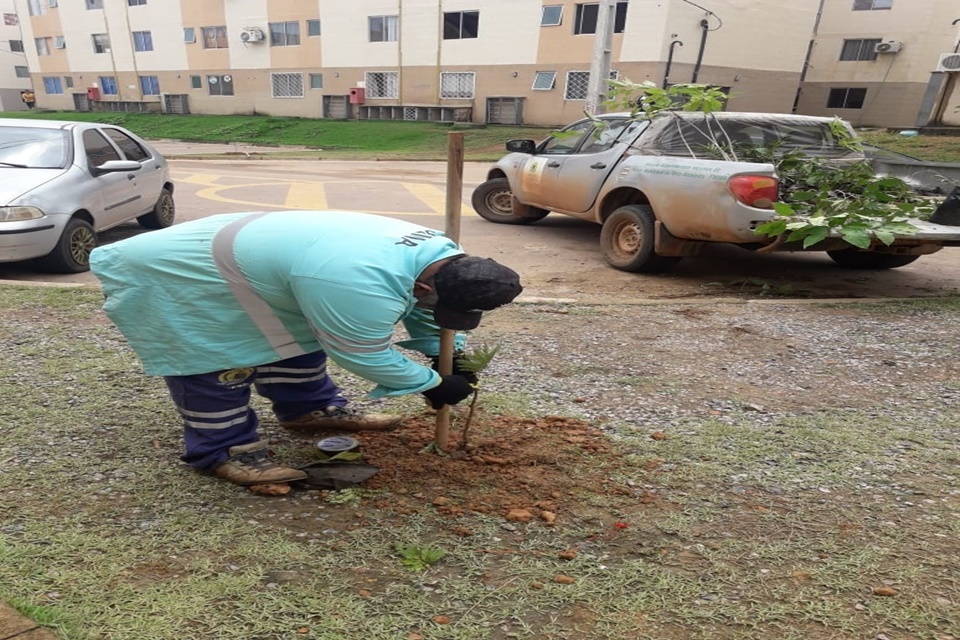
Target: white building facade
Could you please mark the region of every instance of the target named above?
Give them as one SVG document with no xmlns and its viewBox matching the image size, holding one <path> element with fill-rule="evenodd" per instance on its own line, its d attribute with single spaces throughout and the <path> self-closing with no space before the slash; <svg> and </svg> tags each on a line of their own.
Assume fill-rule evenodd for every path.
<svg viewBox="0 0 960 640">
<path fill-rule="evenodd" d="M 487 122 L 554 126 L 580 117 L 586 105 L 601 3 L 562 0 L 61 0 L 15 0 L 39 108 L 58 109 L 152 110 L 173 112 Z M 730 88 L 730 110 L 838 114 L 862 125 L 914 126 L 927 108 L 929 119 L 950 121 L 954 89 L 951 72 L 937 71 L 941 53 L 955 49 L 959 0 L 623 0 L 613 5 L 610 74 L 619 78 L 663 84 L 695 81 Z M 876 44 L 898 42 L 892 52 L 875 53 Z"/>
</svg>

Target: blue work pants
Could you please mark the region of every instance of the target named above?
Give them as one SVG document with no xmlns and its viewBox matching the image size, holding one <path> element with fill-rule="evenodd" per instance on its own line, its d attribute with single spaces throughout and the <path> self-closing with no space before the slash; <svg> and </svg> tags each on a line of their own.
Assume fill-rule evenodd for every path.
<svg viewBox="0 0 960 640">
<path fill-rule="evenodd" d="M 164 377 L 171 396 L 183 420 L 185 452 L 181 459 L 199 470 L 209 470 L 226 460 L 229 448 L 258 441 L 258 417 L 249 404 L 252 384 L 258 393 L 271 401 L 273 410 L 279 421 L 289 420 L 319 409 L 348 404 L 339 387 L 327 375 L 325 352 L 319 351 L 252 368 L 241 368 L 194 375 Z"/>
</svg>

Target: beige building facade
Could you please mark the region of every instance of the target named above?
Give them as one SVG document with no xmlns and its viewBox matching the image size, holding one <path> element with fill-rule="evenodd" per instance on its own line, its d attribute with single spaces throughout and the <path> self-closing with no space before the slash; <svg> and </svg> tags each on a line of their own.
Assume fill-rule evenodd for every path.
<svg viewBox="0 0 960 640">
<path fill-rule="evenodd" d="M 40 109 L 94 109 L 347 118 L 376 118 L 556 125 L 578 118 L 586 107 L 601 3 L 556 0 L 15 0 L 26 54 Z M 960 0 L 625 0 L 614 3 L 610 72 L 615 77 L 660 85 L 695 81 L 730 88 L 730 110 L 839 114 L 863 125 L 912 126 L 936 83 L 941 103 L 953 100 L 950 73 L 934 84 L 928 62 L 954 47 L 957 30 L 951 16 L 960 18 Z M 852 40 L 901 40 L 899 52 L 848 62 Z"/>
<path fill-rule="evenodd" d="M 0 0 L 0 110 L 5 111 L 25 110 L 27 108 L 21 97 L 21 91 L 32 89 L 32 81 L 20 29 L 19 20 L 13 0 Z"/>
</svg>

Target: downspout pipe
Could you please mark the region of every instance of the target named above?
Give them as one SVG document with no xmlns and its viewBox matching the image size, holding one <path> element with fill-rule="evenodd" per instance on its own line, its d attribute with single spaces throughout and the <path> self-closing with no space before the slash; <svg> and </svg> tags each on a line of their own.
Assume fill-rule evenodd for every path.
<svg viewBox="0 0 960 640">
<path fill-rule="evenodd" d="M 683 42 L 678 40 L 673 40 L 670 44 L 663 79 L 662 88 L 667 89 L 669 82 L 669 77 L 672 65 L 674 54 L 674 50 L 676 46 L 683 46 Z"/>
<path fill-rule="evenodd" d="M 692 76 L 692 84 L 697 82 L 704 54 L 707 37 L 709 29 L 709 21 L 705 18 L 700 21 L 699 25 L 702 31 L 700 44 L 696 62 L 695 65 Z"/>
</svg>

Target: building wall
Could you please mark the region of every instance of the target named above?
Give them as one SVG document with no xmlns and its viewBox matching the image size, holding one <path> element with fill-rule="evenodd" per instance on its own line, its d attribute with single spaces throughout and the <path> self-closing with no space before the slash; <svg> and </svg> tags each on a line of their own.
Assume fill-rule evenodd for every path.
<svg viewBox="0 0 960 640">
<path fill-rule="evenodd" d="M 23 41 L 16 9 L 13 0 L 0 0 L 0 35 L 0 110 L 7 111 L 13 111 L 27 109 L 20 97 L 20 91 L 33 87 L 31 77 L 17 77 L 16 67 L 29 67 L 25 53 L 11 51 L 10 41 Z M 22 47 L 26 50 L 28 43 L 24 42 Z"/>
<path fill-rule="evenodd" d="M 162 93 L 187 94 L 193 113 L 252 113 L 313 117 L 321 116 L 324 96 L 343 97 L 365 81 L 367 72 L 395 71 L 400 75 L 399 96 L 387 99 L 367 98 L 368 106 L 472 106 L 474 121 L 484 121 L 488 98 L 522 98 L 525 124 L 558 125 L 581 116 L 587 101 L 565 95 L 569 71 L 589 72 L 595 44 L 594 34 L 574 34 L 577 0 L 290 0 L 150 0 L 144 5 L 130 7 L 127 0 L 103 0 L 104 10 L 87 10 L 85 1 L 64 0 L 41 16 L 28 16 L 26 0 L 14 0 L 23 26 L 26 53 L 41 108 L 73 109 L 73 93 L 98 84 L 100 75 L 116 76 L 119 92 L 103 99 L 155 103 L 160 97 L 140 95 L 140 75 L 157 76 Z M 951 21 L 960 16 L 960 0 L 894 0 L 890 10 L 852 11 L 853 0 L 711 0 L 708 4 L 657 0 L 630 0 L 624 32 L 613 36 L 610 65 L 622 79 L 657 84 L 697 81 L 731 88 L 729 109 L 780 112 L 793 110 L 804 69 L 807 81 L 797 103 L 799 112 L 843 116 L 857 124 L 898 126 L 911 125 L 940 53 L 954 49 L 958 32 Z M 903 51 L 870 61 L 839 62 L 843 39 L 871 37 L 904 41 Z M 443 12 L 480 11 L 478 38 L 443 40 Z M 474 72 L 476 81 L 474 99 L 440 98 L 441 72 Z M 831 87 L 866 87 L 867 97 L 862 109 L 828 109 L 825 104 Z M 399 38 L 391 42 L 369 42 L 369 16 L 399 16 Z M 294 46 L 270 46 L 268 23 L 294 21 L 300 25 L 300 43 Z M 274 96 L 273 73 L 303 74 L 303 97 Z M 226 27 L 228 47 L 204 49 L 202 27 Z M 66 36 L 66 47 L 38 57 L 33 37 Z M 43 93 L 43 76 L 69 77 L 75 86 L 58 96 Z M 561 5 L 564 18 L 559 26 L 540 26 L 545 5 Z M 132 31 L 151 31 L 154 51 L 134 52 Z M 211 95 L 211 76 L 231 78 L 234 96 Z M 941 99 L 945 120 L 953 115 L 947 102 L 960 103 L 960 91 L 952 81 Z M 536 72 L 556 72 L 554 88 L 533 90 Z M 94 53 L 93 33 L 110 33 L 110 52 Z M 241 42 L 241 31 L 256 26 L 267 34 L 263 42 Z M 308 36 L 306 20 L 321 20 L 321 36 Z M 310 89 L 310 74 L 322 74 L 322 88 Z M 195 29 L 196 42 L 184 42 L 184 27 Z M 669 78 L 665 77 L 672 42 L 676 42 Z M 819 12 L 819 32 L 813 36 Z"/>
<path fill-rule="evenodd" d="M 921 99 L 942 52 L 953 51 L 958 31 L 952 21 L 960 16 L 960 3 L 955 0 L 894 0 L 890 9 L 853 11 L 853 2 L 828 1 L 824 3 L 822 20 L 812 51 L 809 70 L 799 106 L 801 112 L 816 115 L 839 116 L 850 120 L 854 125 L 908 127 L 915 125 Z M 874 39 L 903 42 L 900 52 L 879 54 L 875 60 L 841 61 L 840 56 L 844 41 L 850 39 Z M 867 92 L 862 109 L 839 109 L 826 106 L 829 93 L 832 88 L 865 88 Z"/>
</svg>

